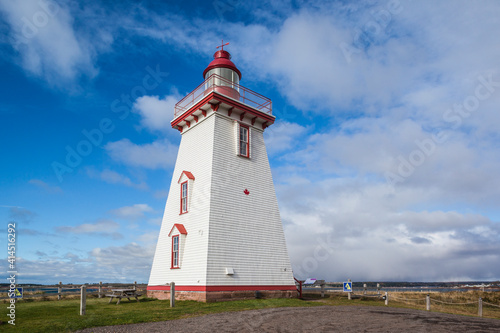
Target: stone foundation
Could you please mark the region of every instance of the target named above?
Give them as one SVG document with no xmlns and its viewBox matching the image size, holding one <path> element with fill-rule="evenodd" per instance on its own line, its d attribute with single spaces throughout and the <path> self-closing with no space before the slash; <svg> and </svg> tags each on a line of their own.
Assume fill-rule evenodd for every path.
<svg viewBox="0 0 500 333">
<path fill-rule="evenodd" d="M 260 291 L 255 291 L 183 291 L 175 291 L 175 296 L 176 300 L 193 300 L 203 302 L 214 302 L 223 301 L 240 300 L 264 298 L 297 298 L 298 296 L 297 291 L 292 291 L 288 290 L 284 291 L 274 290 L 264 290 Z M 147 290 L 147 297 L 156 298 L 162 300 L 170 300 L 170 291 L 162 290 Z"/>
</svg>

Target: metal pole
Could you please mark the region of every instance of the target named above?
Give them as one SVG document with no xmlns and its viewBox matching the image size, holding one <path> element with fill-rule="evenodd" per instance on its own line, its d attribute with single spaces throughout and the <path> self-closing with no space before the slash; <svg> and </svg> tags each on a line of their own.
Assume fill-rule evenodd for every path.
<svg viewBox="0 0 500 333">
<path fill-rule="evenodd" d="M 483 301 L 482 303 L 482 298 L 479 298 L 478 307 L 478 316 L 481 317 L 483 316 L 482 305 Z"/>
<path fill-rule="evenodd" d="M 80 311 L 80 315 L 85 315 L 86 313 L 86 287 L 87 286 L 83 285 L 81 287 L 81 294 Z"/>
<path fill-rule="evenodd" d="M 175 284 L 176 283 L 172 282 L 170 284 L 170 307 L 175 307 Z"/>
<path fill-rule="evenodd" d="M 351 294 L 351 292 L 348 292 L 348 300 L 351 300 L 352 299 Z M 348 279 L 348 282 L 351 282 L 351 279 Z M 352 289 L 352 282 L 351 284 L 351 291 Z"/>
<path fill-rule="evenodd" d="M 426 296 L 426 310 L 429 311 L 430 311 L 431 304 L 430 300 L 430 296 L 428 293 Z"/>
</svg>

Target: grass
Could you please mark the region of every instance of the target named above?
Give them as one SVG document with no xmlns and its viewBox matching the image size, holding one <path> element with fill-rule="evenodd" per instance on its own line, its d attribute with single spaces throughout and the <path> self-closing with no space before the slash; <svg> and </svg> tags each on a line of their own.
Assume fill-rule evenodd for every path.
<svg viewBox="0 0 500 333">
<path fill-rule="evenodd" d="M 463 292 L 429 293 L 431 300 L 431 311 L 463 315 L 474 316 L 478 316 L 478 305 L 477 303 L 480 296 L 483 300 L 483 317 L 488 318 L 500 319 L 500 292 L 491 292 L 470 291 Z M 402 292 L 400 293 L 390 293 L 389 300 L 389 305 L 408 308 L 426 310 L 426 293 L 416 292 L 414 293 Z M 492 307 L 484 302 L 497 305 Z M 471 304 L 462 304 L 464 303 L 473 303 Z"/>
<path fill-rule="evenodd" d="M 199 316 L 212 313 L 281 307 L 316 306 L 324 304 L 312 301 L 305 301 L 297 299 L 264 299 L 210 303 L 201 303 L 193 301 L 176 301 L 176 307 L 170 308 L 170 301 L 162 301 L 154 299 L 142 298 L 140 302 L 124 300 L 118 305 L 113 302 L 108 305 L 108 299 L 87 298 L 86 316 L 79 316 L 79 300 L 44 301 L 22 302 L 16 303 L 16 325 L 12 326 L 2 319 L 0 326 L 0 331 L 19 332 L 68 332 L 91 327 L 161 321 Z M 4 309 L 8 304 L 3 304 Z"/>
<path fill-rule="evenodd" d="M 108 298 L 88 298 L 86 316 L 79 316 L 79 299 L 66 299 L 59 301 L 52 300 L 22 301 L 16 303 L 16 325 L 12 326 L 5 321 L 5 313 L 0 324 L 0 332 L 68 332 L 91 327 L 161 321 L 186 318 L 213 313 L 283 307 L 319 306 L 323 305 L 338 306 L 342 305 L 355 306 L 384 306 L 384 301 L 378 298 L 355 296 L 352 300 L 348 300 L 345 293 L 333 293 L 322 299 L 316 294 L 306 294 L 308 300 L 290 299 L 263 299 L 209 303 L 201 303 L 193 301 L 176 301 L 176 307 L 170 308 L 169 301 L 161 301 L 142 297 L 140 302 L 124 300 L 119 306 L 113 302 L 108 305 Z M 431 299 L 452 303 L 464 303 L 477 301 L 480 296 L 485 302 L 500 305 L 500 292 L 477 292 L 437 293 L 431 293 Z M 425 310 L 425 293 L 390 293 L 389 306 Z M 477 316 L 477 304 L 469 305 L 440 305 L 435 301 L 431 301 L 431 310 L 448 313 L 466 315 Z M 483 317 L 500 319 L 500 308 L 483 305 Z M 420 301 L 396 301 L 391 295 L 400 298 L 415 299 Z M 2 307 L 7 311 L 5 302 Z"/>
</svg>

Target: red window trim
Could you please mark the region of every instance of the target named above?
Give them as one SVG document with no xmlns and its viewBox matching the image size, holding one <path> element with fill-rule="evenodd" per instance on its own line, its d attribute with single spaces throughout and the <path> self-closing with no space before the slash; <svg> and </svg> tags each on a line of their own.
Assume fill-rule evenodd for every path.
<svg viewBox="0 0 500 333">
<path fill-rule="evenodd" d="M 171 269 L 179 269 L 180 267 L 180 235 L 178 234 L 173 236 L 172 237 L 171 259 Z M 178 243 L 177 250 L 177 266 L 174 266 L 174 239 L 177 238 L 177 245 Z"/>
<path fill-rule="evenodd" d="M 189 201 L 188 194 L 188 181 L 184 181 L 186 182 L 181 183 L 180 190 L 180 215 L 187 213 L 188 213 L 188 199 Z M 186 184 L 186 209 L 187 210 L 183 211 L 183 185 Z"/>
<path fill-rule="evenodd" d="M 244 157 L 249 158 L 250 154 L 250 130 L 248 126 L 241 124 L 240 125 L 240 126 L 238 134 L 239 146 L 239 150 L 238 155 Z M 241 154 L 241 143 L 242 145 L 241 136 L 241 128 L 246 128 L 247 132 L 246 152 L 246 155 Z"/>
</svg>

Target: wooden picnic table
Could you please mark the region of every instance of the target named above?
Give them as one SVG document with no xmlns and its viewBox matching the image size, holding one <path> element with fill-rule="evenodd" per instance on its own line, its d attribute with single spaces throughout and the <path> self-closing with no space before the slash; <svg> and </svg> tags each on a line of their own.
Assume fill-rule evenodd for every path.
<svg viewBox="0 0 500 333">
<path fill-rule="evenodd" d="M 118 300 L 116 304 L 120 304 L 120 302 L 122 298 L 127 298 L 130 302 L 130 297 L 135 297 L 135 298 L 139 303 L 139 301 L 138 297 L 142 294 L 138 294 L 136 289 L 112 289 L 112 294 L 108 294 L 104 296 L 109 297 L 110 297 L 108 304 L 111 303 L 112 299 L 114 298 L 118 298 Z"/>
</svg>

